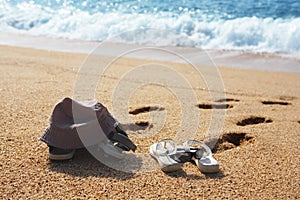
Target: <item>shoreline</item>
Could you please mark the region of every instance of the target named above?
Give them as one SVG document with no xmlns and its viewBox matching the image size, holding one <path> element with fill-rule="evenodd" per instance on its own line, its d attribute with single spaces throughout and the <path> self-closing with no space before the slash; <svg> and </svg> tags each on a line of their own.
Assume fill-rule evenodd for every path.
<svg viewBox="0 0 300 200">
<path fill-rule="evenodd" d="M 300 73 L 300 56 L 296 55 L 284 54 L 258 53 L 246 51 L 216 50 L 202 50 L 198 48 L 180 47 L 150 47 L 132 44 L 105 42 L 104 43 L 93 41 L 72 40 L 64 39 L 46 38 L 46 37 L 15 34 L 0 32 L 0 45 L 30 48 L 44 50 L 71 53 L 78 53 L 89 54 L 97 52 L 102 55 L 109 56 L 117 56 L 127 54 L 125 57 L 132 58 L 147 59 L 151 59 L 159 61 L 163 61 L 179 63 L 186 62 L 182 58 L 188 60 L 192 60 L 192 63 L 201 64 L 230 67 L 242 69 L 251 69 L 263 71 L 273 71 L 293 73 Z M 164 54 L 160 55 L 157 51 L 163 50 Z M 174 58 L 174 54 L 180 55 Z M 142 49 L 148 48 L 146 52 Z"/>
</svg>

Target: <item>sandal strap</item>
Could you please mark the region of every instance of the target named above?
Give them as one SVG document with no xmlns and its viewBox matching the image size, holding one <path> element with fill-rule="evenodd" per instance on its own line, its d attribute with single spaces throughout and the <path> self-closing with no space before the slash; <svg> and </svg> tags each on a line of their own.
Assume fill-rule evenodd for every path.
<svg viewBox="0 0 300 200">
<path fill-rule="evenodd" d="M 179 163 L 183 163 L 190 162 L 192 159 L 192 155 L 193 157 L 192 153 L 186 152 L 179 152 L 181 153 L 176 153 L 168 156 L 170 157 L 174 160 Z"/>
</svg>

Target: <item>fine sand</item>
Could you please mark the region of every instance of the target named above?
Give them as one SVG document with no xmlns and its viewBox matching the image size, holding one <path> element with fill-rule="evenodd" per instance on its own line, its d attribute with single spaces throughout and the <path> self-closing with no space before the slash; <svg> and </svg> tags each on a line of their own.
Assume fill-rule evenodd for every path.
<svg viewBox="0 0 300 200">
<path fill-rule="evenodd" d="M 3 199 L 161 199 L 222 199 L 300 199 L 300 151 L 299 147 L 300 135 L 300 73 L 272 72 L 220 67 L 215 71 L 211 67 L 199 66 L 202 77 L 189 65 L 128 58 L 113 59 L 109 57 L 97 57 L 98 61 L 114 61 L 100 78 L 95 70 L 94 75 L 87 73 L 89 78 L 78 84 L 84 88 L 77 88 L 79 70 L 81 65 L 88 62 L 86 54 L 65 53 L 4 46 L 0 46 L 0 68 L 1 72 L 0 87 L 1 96 L 0 123 L 0 163 L 1 179 L 0 192 Z M 136 167 L 119 171 L 108 167 L 98 161 L 84 149 L 78 151 L 72 160 L 64 162 L 52 162 L 48 160 L 48 146 L 38 140 L 49 123 L 49 118 L 55 103 L 65 97 L 87 98 L 93 95 L 106 106 L 125 127 L 130 137 L 138 146 L 136 155 L 143 155 L 146 159 Z M 220 164 L 220 173 L 213 175 L 203 175 L 193 163 L 185 163 L 181 171 L 168 174 L 158 169 L 156 163 L 148 154 L 149 145 L 162 139 L 170 137 L 180 141 L 192 137 L 203 141 L 213 136 L 218 137 L 217 144 L 214 148 L 214 155 Z M 186 78 L 178 82 L 180 76 Z M 153 84 L 148 84 L 153 80 L 158 80 Z M 139 69 L 145 70 L 141 75 Z M 159 82 L 165 77 L 165 81 Z"/>
</svg>

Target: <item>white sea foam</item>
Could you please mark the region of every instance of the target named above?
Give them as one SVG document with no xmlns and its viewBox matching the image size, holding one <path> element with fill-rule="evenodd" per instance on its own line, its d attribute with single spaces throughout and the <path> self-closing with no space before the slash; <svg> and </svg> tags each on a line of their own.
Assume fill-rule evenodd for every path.
<svg viewBox="0 0 300 200">
<path fill-rule="evenodd" d="M 67 8 L 54 10 L 49 8 L 27 3 L 19 4 L 16 8 L 2 2 L 0 6 L 0 30 L 4 32 L 11 32 L 56 38 L 60 38 L 103 41 L 113 38 L 126 43 L 135 43 L 147 45 L 180 46 L 191 46 L 200 47 L 208 49 L 237 50 L 249 50 L 257 52 L 275 52 L 295 54 L 300 54 L 300 18 L 278 19 L 267 18 L 245 17 L 228 20 L 223 19 L 205 20 L 205 15 L 198 20 L 187 14 L 177 16 L 173 16 L 169 13 L 160 12 L 155 15 L 145 13 L 141 14 L 133 13 L 116 12 L 102 13 L 98 12 L 92 14 L 86 11 L 65 7 Z M 142 30 L 140 35 L 133 35 L 131 31 L 138 29 Z M 163 31 L 146 31 L 150 28 Z M 173 34 L 166 34 L 171 31 Z"/>
</svg>

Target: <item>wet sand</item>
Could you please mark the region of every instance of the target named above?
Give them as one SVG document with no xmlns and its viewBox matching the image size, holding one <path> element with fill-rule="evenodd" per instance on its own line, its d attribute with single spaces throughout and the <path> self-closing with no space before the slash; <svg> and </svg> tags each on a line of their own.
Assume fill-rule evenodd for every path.
<svg viewBox="0 0 300 200">
<path fill-rule="evenodd" d="M 167 137 L 182 138 L 192 135 L 199 140 L 206 140 L 208 135 L 217 134 L 218 138 L 217 144 L 214 148 L 214 155 L 220 164 L 221 172 L 214 175 L 203 175 L 193 163 L 185 163 L 181 171 L 167 174 L 158 169 L 145 171 L 136 169 L 134 173 L 127 173 L 109 168 L 95 159 L 85 150 L 78 150 L 72 160 L 64 162 L 52 162 L 48 160 L 48 147 L 38 139 L 48 125 L 49 117 L 56 102 L 67 96 L 74 97 L 74 87 L 80 67 L 86 62 L 87 54 L 57 52 L 14 47 L 0 46 L 0 63 L 1 77 L 0 81 L 1 103 L 0 115 L 1 119 L 0 160 L 1 180 L 0 191 L 3 199 L 112 199 L 152 199 L 162 198 L 213 199 L 223 198 L 236 199 L 296 199 L 300 197 L 299 145 L 300 119 L 299 115 L 300 103 L 300 74 L 232 68 L 228 66 L 219 67 L 217 72 L 206 66 L 200 66 L 206 80 L 202 79 L 194 69 L 183 64 L 159 61 L 125 58 L 115 60 L 99 81 L 94 96 L 105 105 L 124 126 L 132 139 L 138 146 L 137 154 L 147 155 L 148 149 L 151 144 Z M 191 84 L 187 87 L 179 82 L 169 79 L 162 85 L 156 84 L 146 85 L 152 77 L 160 77 L 155 71 L 157 66 L 163 66 L 165 70 L 159 71 L 162 77 L 167 76 L 171 68 Z M 140 79 L 130 76 L 129 72 L 141 66 L 150 66 L 149 71 Z M 138 89 L 131 94 L 129 99 L 120 97 L 119 93 L 125 95 L 127 90 L 137 85 Z M 199 122 L 189 114 L 186 118 L 181 115 L 183 107 L 187 113 L 196 113 L 200 115 Z M 220 87 L 216 90 L 209 91 L 217 85 L 208 85 L 210 80 L 216 80 Z M 158 117 L 165 113 L 162 127 L 158 127 Z M 189 98 L 189 91 L 195 92 L 196 102 Z M 216 134 L 210 126 L 222 127 Z M 184 118 L 186 122 L 185 127 L 179 127 Z M 101 58 L 109 61 L 114 59 L 106 56 Z M 115 93 L 120 85 L 126 87 Z M 214 79 L 218 74 L 221 79 Z M 196 133 L 192 133 L 196 125 Z M 215 117 L 220 121 L 214 121 Z"/>
</svg>

